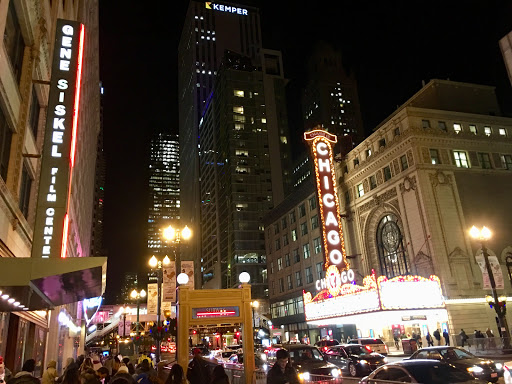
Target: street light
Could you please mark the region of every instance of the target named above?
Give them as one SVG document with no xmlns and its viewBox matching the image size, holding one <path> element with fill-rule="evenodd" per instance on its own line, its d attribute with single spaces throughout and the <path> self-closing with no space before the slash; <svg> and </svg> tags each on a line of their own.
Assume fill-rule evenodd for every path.
<svg viewBox="0 0 512 384">
<path fill-rule="evenodd" d="M 255 329 L 256 329 L 255 312 L 255 308 L 256 310 L 259 306 L 259 302 L 256 300 L 251 302 L 252 311 L 253 319 L 253 323 L 254 345 L 258 344 L 257 343 L 257 335 Z"/>
<path fill-rule="evenodd" d="M 168 256 L 165 256 L 163 260 L 158 260 L 154 255 L 150 258 L 149 263 L 150 267 L 154 270 L 156 270 L 157 276 L 157 330 L 160 326 L 161 316 L 161 296 L 163 272 L 162 267 L 170 265 L 170 260 Z M 160 340 L 159 336 L 156 340 L 156 362 L 158 363 L 160 360 Z"/>
<path fill-rule="evenodd" d="M 140 303 L 140 299 L 146 297 L 146 292 L 143 288 L 140 292 L 135 289 L 134 288 L 130 295 L 132 299 L 136 299 L 137 301 L 137 317 L 136 330 L 136 334 L 137 346 L 140 339 L 140 323 L 139 319 Z M 137 356 L 138 354 L 138 346 L 137 348 Z"/>
<path fill-rule="evenodd" d="M 183 240 L 188 240 L 192 237 L 192 233 L 190 229 L 186 225 L 183 229 L 172 227 L 174 226 L 170 225 L 163 229 L 163 236 L 165 240 L 171 242 L 176 243 L 179 248 L 181 241 Z M 181 256 L 179 250 L 175 254 L 176 268 L 181 268 L 180 259 L 177 258 Z"/>
<path fill-rule="evenodd" d="M 506 296 L 498 296 L 493 273 L 489 260 L 489 255 L 485 246 L 485 242 L 491 238 L 492 234 L 490 230 L 485 226 L 480 229 L 473 225 L 469 232 L 470 236 L 475 240 L 480 241 L 483 257 L 484 255 L 485 264 L 489 277 L 492 292 L 492 296 L 486 296 L 486 300 L 492 309 L 493 307 L 497 316 L 501 335 L 503 339 L 503 349 L 510 349 L 510 334 L 508 324 L 506 318 Z"/>
</svg>

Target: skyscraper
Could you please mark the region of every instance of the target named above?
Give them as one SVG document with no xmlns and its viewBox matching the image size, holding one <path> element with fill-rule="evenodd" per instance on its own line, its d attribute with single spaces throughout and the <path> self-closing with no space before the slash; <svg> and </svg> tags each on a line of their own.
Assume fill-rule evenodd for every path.
<svg viewBox="0 0 512 384">
<path fill-rule="evenodd" d="M 161 230 L 163 227 L 180 218 L 180 196 L 179 177 L 180 173 L 178 137 L 174 134 L 163 133 L 159 133 L 151 140 L 150 147 L 149 182 L 149 202 L 148 225 L 148 250 L 150 254 L 164 255 L 168 249 L 163 239 Z"/>
<path fill-rule="evenodd" d="M 180 155 L 181 170 L 180 179 L 182 217 L 191 227 L 195 234 L 190 243 L 190 254 L 184 254 L 183 259 L 198 259 L 200 255 L 200 213 L 199 156 L 200 144 L 199 123 L 214 83 L 214 79 L 226 50 L 238 53 L 258 61 L 260 57 L 261 44 L 260 18 L 258 9 L 225 3 L 223 5 L 196 1 L 190 1 L 185 19 L 178 50 L 179 137 L 181 150 Z"/>
</svg>

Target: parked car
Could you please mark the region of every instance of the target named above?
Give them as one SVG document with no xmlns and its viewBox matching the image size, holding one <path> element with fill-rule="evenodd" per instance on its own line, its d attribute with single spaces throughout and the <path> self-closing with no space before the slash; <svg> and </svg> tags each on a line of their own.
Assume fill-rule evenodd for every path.
<svg viewBox="0 0 512 384">
<path fill-rule="evenodd" d="M 337 379 L 341 384 L 342 378 L 342 374 L 341 369 L 332 363 L 327 361 L 326 362 L 318 347 L 304 344 L 283 344 L 282 347 L 289 351 L 290 358 L 290 362 L 294 368 L 298 371 L 301 381 L 309 381 L 310 378 L 315 380 L 317 379 L 311 376 L 318 375 Z"/>
<path fill-rule="evenodd" d="M 234 366 L 238 368 L 242 368 L 243 370 L 244 357 L 243 353 L 233 353 L 229 358 L 228 360 L 224 362 L 224 366 L 229 367 L 233 367 Z M 255 367 L 256 369 L 260 369 L 266 372 L 269 368 L 269 367 L 266 361 L 261 358 L 258 354 L 254 354 L 255 362 Z"/>
<path fill-rule="evenodd" d="M 384 342 L 379 338 L 355 338 L 357 339 L 353 339 L 348 342 L 350 344 L 360 344 L 366 346 L 370 350 L 374 352 L 379 353 L 385 356 L 387 356 L 389 351 L 388 352 L 388 348 Z"/>
<path fill-rule="evenodd" d="M 360 380 L 359 384 L 382 384 L 390 382 L 397 383 L 445 384 L 486 384 L 487 381 L 475 378 L 467 372 L 444 362 L 426 359 L 422 360 L 421 359 L 405 360 L 386 364 L 378 368 L 368 375 Z"/>
<path fill-rule="evenodd" d="M 418 350 L 411 355 L 408 359 L 432 359 L 445 362 L 453 365 L 456 367 L 469 373 L 473 376 L 477 378 L 493 382 L 497 382 L 504 374 L 503 364 L 487 359 L 479 358 L 462 348 L 449 346 L 436 346 L 432 347 L 426 347 Z"/>
<path fill-rule="evenodd" d="M 373 352 L 369 352 L 367 348 L 360 344 L 345 344 L 331 347 L 323 354 L 326 360 L 341 368 L 343 372 L 347 372 L 351 377 L 367 375 L 378 367 L 387 363 L 387 359 L 384 355 Z"/>
<path fill-rule="evenodd" d="M 340 343 L 338 340 L 334 339 L 323 339 L 316 342 L 315 345 L 316 346 L 321 349 L 322 352 L 326 351 L 328 348 L 337 345 L 341 344 Z"/>
</svg>

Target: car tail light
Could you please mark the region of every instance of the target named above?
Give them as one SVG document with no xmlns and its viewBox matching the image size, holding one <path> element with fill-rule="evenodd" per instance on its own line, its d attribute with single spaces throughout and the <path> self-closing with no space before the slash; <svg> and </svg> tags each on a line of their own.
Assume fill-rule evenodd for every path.
<svg viewBox="0 0 512 384">
<path fill-rule="evenodd" d="M 389 353 L 389 349 L 387 345 L 385 345 L 386 352 Z"/>
<path fill-rule="evenodd" d="M 372 352 L 372 348 L 367 345 L 365 345 L 365 349 L 369 352 Z"/>
</svg>

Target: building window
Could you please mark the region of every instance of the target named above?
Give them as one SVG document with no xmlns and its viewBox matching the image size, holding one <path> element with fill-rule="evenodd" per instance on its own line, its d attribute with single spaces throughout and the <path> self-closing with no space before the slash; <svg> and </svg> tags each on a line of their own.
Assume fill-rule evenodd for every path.
<svg viewBox="0 0 512 384">
<path fill-rule="evenodd" d="M 458 134 L 459 133 L 462 131 L 462 127 L 461 124 L 457 123 L 454 123 L 453 126 L 454 132 Z"/>
<path fill-rule="evenodd" d="M 279 271 L 283 269 L 283 267 L 282 258 L 278 258 L 277 260 L 278 270 Z"/>
<path fill-rule="evenodd" d="M 490 136 L 492 133 L 492 128 L 488 126 L 485 126 L 484 129 L 484 133 L 486 136 Z"/>
<path fill-rule="evenodd" d="M 385 166 L 383 170 L 384 174 L 384 180 L 387 181 L 391 178 L 391 173 L 390 166 Z"/>
<path fill-rule="evenodd" d="M 305 270 L 306 282 L 306 284 L 309 284 L 313 282 L 313 278 L 312 269 L 311 267 L 307 267 Z"/>
<path fill-rule="evenodd" d="M 377 176 L 373 175 L 369 177 L 370 189 L 372 190 L 376 188 L 377 186 L 376 177 Z"/>
<path fill-rule="evenodd" d="M 289 234 L 284 234 L 283 237 L 283 246 L 285 246 L 289 244 L 288 235 Z"/>
<path fill-rule="evenodd" d="M 318 215 L 315 215 L 311 217 L 311 227 L 313 231 L 315 229 L 318 228 L 319 224 L 318 219 Z"/>
<path fill-rule="evenodd" d="M 316 197 L 313 197 L 309 198 L 309 208 L 311 212 L 313 210 L 316 209 L 317 205 L 317 201 Z"/>
<path fill-rule="evenodd" d="M 304 222 L 300 224 L 301 230 L 301 235 L 303 236 L 307 234 L 308 233 L 308 229 L 307 222 Z"/>
<path fill-rule="evenodd" d="M 376 238 L 380 266 L 382 272 L 386 277 L 391 278 L 402 275 L 407 275 L 411 272 L 408 265 L 407 254 L 403 242 L 403 238 L 396 215 L 388 214 L 378 223 Z"/>
<path fill-rule="evenodd" d="M 380 139 L 379 142 L 379 149 L 385 147 L 386 145 L 386 140 L 383 138 L 384 139 Z"/>
<path fill-rule="evenodd" d="M 237 97 L 244 97 L 244 91 L 242 90 L 234 90 L 234 96 Z"/>
<path fill-rule="evenodd" d="M 274 264 L 275 263 L 271 262 L 270 267 L 270 273 L 273 274 L 274 272 Z"/>
<path fill-rule="evenodd" d="M 290 223 L 291 224 L 295 223 L 296 220 L 295 211 L 293 211 L 289 213 Z"/>
<path fill-rule="evenodd" d="M 476 135 L 477 133 L 477 129 L 476 125 L 469 125 L 469 131 L 474 134 Z"/>
<path fill-rule="evenodd" d="M 279 281 L 279 292 L 282 293 L 284 292 L 284 282 L 283 278 L 280 278 Z"/>
<path fill-rule="evenodd" d="M 281 220 L 281 226 L 283 229 L 287 228 L 287 221 L 286 217 L 283 217 Z"/>
<path fill-rule="evenodd" d="M 440 162 L 439 153 L 437 149 L 429 149 L 429 151 L 432 165 L 433 164 L 440 164 Z"/>
<path fill-rule="evenodd" d="M 9 2 L 8 11 L 4 33 L 4 46 L 10 61 L 16 81 L 19 83 L 21 77 L 23 58 L 25 45 L 23 39 L 19 22 L 14 5 L 13 1 Z"/>
<path fill-rule="evenodd" d="M 319 262 L 321 263 L 316 263 L 316 271 L 318 279 L 322 279 L 323 275 L 323 263 Z"/>
<path fill-rule="evenodd" d="M 466 152 L 462 151 L 453 151 L 454 159 L 457 167 L 469 168 L 469 165 Z"/>
<path fill-rule="evenodd" d="M 502 136 L 507 136 L 507 132 L 506 129 L 502 128 L 499 128 L 499 135 Z"/>
<path fill-rule="evenodd" d="M 438 128 L 441 130 L 446 132 L 447 131 L 447 127 L 445 122 L 443 121 L 438 121 Z"/>
<path fill-rule="evenodd" d="M 422 120 L 422 128 L 426 129 L 431 127 L 430 125 L 430 121 L 428 120 Z"/>
<path fill-rule="evenodd" d="M 366 152 L 366 158 L 369 158 L 370 157 L 372 153 L 371 149 L 367 149 Z"/>
<path fill-rule="evenodd" d="M 275 242 L 275 249 L 276 251 L 280 249 L 281 248 L 281 244 L 280 239 L 276 239 Z"/>
<path fill-rule="evenodd" d="M 0 107 L 0 175 L 4 181 L 7 179 L 7 173 L 9 161 L 10 152 L 12 137 L 12 132 L 8 124 L 2 109 Z"/>
<path fill-rule="evenodd" d="M 20 192 L 19 207 L 25 218 L 28 218 L 29 206 L 31 189 L 32 183 L 32 179 L 25 164 L 23 166 L 21 183 L 20 188 Z"/>
<path fill-rule="evenodd" d="M 40 110 L 40 106 L 35 89 L 33 86 L 32 91 L 32 96 L 30 110 L 30 114 L 29 121 L 30 125 L 34 138 L 37 138 L 38 127 L 39 123 Z"/>
<path fill-rule="evenodd" d="M 306 214 L 305 204 L 304 203 L 299 206 L 299 218 L 304 217 Z"/>
<path fill-rule="evenodd" d="M 345 204 L 348 205 L 350 204 L 350 193 L 348 189 L 347 192 L 346 190 L 344 195 L 345 199 Z"/>
<path fill-rule="evenodd" d="M 512 155 L 501 155 L 502 167 L 508 170 L 512 170 Z"/>
<path fill-rule="evenodd" d="M 489 169 L 493 168 L 491 166 L 490 157 L 488 153 L 477 153 L 477 156 L 480 164 L 483 169 Z"/>
<path fill-rule="evenodd" d="M 402 171 L 406 170 L 408 167 L 408 165 L 407 156 L 405 155 L 401 156 L 400 159 L 401 167 Z"/>
<path fill-rule="evenodd" d="M 297 239 L 297 231 L 296 229 L 292 229 L 291 231 L 292 241 L 296 241 Z"/>
<path fill-rule="evenodd" d="M 309 242 L 303 245 L 303 255 L 304 259 L 307 259 L 311 257 L 310 249 L 310 245 Z"/>
<path fill-rule="evenodd" d="M 295 274 L 296 285 L 297 287 L 302 286 L 302 276 L 300 271 L 296 271 Z"/>
<path fill-rule="evenodd" d="M 394 135 L 395 137 L 400 135 L 400 130 L 397 126 L 394 130 Z"/>
<path fill-rule="evenodd" d="M 274 225 L 274 234 L 278 234 L 279 232 L 279 224 L 277 223 L 275 224 Z"/>
<path fill-rule="evenodd" d="M 287 284 L 288 290 L 294 289 L 293 288 L 292 279 L 292 275 L 287 275 Z"/>
<path fill-rule="evenodd" d="M 292 252 L 293 259 L 295 263 L 300 262 L 300 256 L 298 248 L 296 250 L 295 248 Z"/>
<path fill-rule="evenodd" d="M 359 165 L 359 159 L 357 158 L 356 157 L 353 161 L 353 163 L 354 167 L 355 167 Z"/>
<path fill-rule="evenodd" d="M 284 257 L 285 261 L 285 267 L 289 267 L 291 264 L 290 256 L 287 252 L 287 255 L 286 253 Z"/>
<path fill-rule="evenodd" d="M 242 106 L 233 106 L 233 112 L 239 114 L 244 114 L 244 107 Z"/>
<path fill-rule="evenodd" d="M 318 237 L 313 240 L 314 250 L 315 254 L 318 254 L 322 252 L 322 244 L 321 239 L 322 238 Z"/>
<path fill-rule="evenodd" d="M 364 188 L 362 183 L 361 183 L 356 186 L 357 191 L 357 195 L 358 197 L 362 197 L 364 194 Z"/>
</svg>

